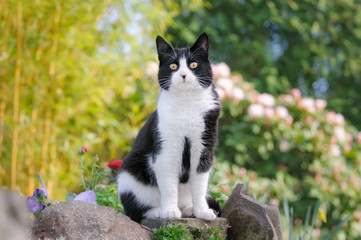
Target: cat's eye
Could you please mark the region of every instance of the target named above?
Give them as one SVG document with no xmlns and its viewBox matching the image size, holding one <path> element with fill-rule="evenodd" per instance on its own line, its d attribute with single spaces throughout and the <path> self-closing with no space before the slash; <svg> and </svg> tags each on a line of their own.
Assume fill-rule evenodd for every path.
<svg viewBox="0 0 361 240">
<path fill-rule="evenodd" d="M 199 65 L 195 62 L 191 62 L 190 64 L 190 68 L 194 69 L 195 68 Z"/>
<path fill-rule="evenodd" d="M 178 66 L 176 65 L 178 64 L 173 64 L 175 63 L 171 64 L 170 65 L 170 69 L 175 70 L 176 70 Z"/>
</svg>

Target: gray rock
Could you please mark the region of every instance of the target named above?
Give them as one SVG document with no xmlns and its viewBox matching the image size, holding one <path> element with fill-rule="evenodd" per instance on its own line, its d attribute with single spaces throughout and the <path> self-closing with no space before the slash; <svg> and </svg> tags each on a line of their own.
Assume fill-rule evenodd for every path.
<svg viewBox="0 0 361 240">
<path fill-rule="evenodd" d="M 0 188 L 0 235 L 2 240 L 22 240 L 28 238 L 27 232 L 27 228 L 30 220 L 29 218 L 28 211 L 25 199 L 21 197 L 17 193 L 13 192 L 6 191 Z"/>
<path fill-rule="evenodd" d="M 268 217 L 269 217 L 270 222 L 273 227 L 275 234 L 276 232 L 275 240 L 282 240 L 283 238 L 282 231 L 282 227 L 281 223 L 280 214 L 278 207 L 274 205 L 266 205 L 264 206 Z"/>
<path fill-rule="evenodd" d="M 103 206 L 99 206 L 79 201 L 73 201 L 69 202 L 64 202 L 50 206 L 42 211 L 41 218 L 35 220 L 32 227 L 33 239 L 44 238 L 50 238 L 54 239 L 62 237 L 67 240 L 80 239 L 85 239 L 124 240 L 131 240 L 136 239 L 143 240 L 154 239 L 154 235 L 151 230 L 131 220 L 126 216 L 120 213 L 118 213 L 112 208 Z"/>
<path fill-rule="evenodd" d="M 275 221 L 275 225 L 272 224 L 271 218 L 277 218 L 274 216 L 269 217 L 267 214 L 266 208 L 260 203 L 249 195 L 244 184 L 237 184 L 231 195 L 223 208 L 221 217 L 226 218 L 229 222 L 231 227 L 228 230 L 227 239 L 231 240 L 246 239 L 258 240 L 259 239 L 266 240 L 270 239 L 281 240 L 283 235 L 278 235 L 277 231 L 280 226 L 280 222 Z M 271 206 L 268 211 L 273 214 L 277 214 Z"/>
</svg>

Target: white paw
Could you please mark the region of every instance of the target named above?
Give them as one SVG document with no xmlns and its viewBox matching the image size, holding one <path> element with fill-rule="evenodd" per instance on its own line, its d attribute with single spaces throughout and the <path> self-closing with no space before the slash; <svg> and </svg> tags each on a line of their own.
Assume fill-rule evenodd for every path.
<svg viewBox="0 0 361 240">
<path fill-rule="evenodd" d="M 206 220 L 211 221 L 216 219 L 216 215 L 214 213 L 212 209 L 206 208 L 204 209 L 194 209 L 194 214 L 196 218 L 198 218 Z"/>
<path fill-rule="evenodd" d="M 160 218 L 161 216 L 161 207 L 157 207 L 159 208 L 154 208 L 145 213 L 145 218 L 155 219 L 156 218 Z"/>
<path fill-rule="evenodd" d="M 193 217 L 194 216 L 193 213 L 193 208 L 192 206 L 189 206 L 185 207 L 181 209 L 182 217 L 183 218 Z"/>
<path fill-rule="evenodd" d="M 161 215 L 160 217 L 164 219 L 177 219 L 181 218 L 181 212 L 178 207 L 173 207 L 169 208 L 166 208 L 161 210 Z"/>
</svg>

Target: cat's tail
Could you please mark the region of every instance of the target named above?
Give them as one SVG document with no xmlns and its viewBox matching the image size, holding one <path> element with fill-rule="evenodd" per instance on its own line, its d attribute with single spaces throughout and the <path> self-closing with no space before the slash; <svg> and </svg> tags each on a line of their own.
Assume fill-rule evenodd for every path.
<svg viewBox="0 0 361 240">
<path fill-rule="evenodd" d="M 220 203 L 210 195 L 208 193 L 206 197 L 206 198 L 208 205 L 209 208 L 214 210 L 217 217 L 218 215 L 218 218 L 221 214 L 222 209 Z"/>
</svg>

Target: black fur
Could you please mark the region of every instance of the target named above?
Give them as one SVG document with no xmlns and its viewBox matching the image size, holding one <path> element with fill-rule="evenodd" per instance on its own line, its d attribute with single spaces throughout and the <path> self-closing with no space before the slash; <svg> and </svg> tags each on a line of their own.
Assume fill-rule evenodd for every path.
<svg viewBox="0 0 361 240">
<path fill-rule="evenodd" d="M 220 203 L 212 197 L 209 195 L 206 196 L 207 203 L 209 208 L 213 209 L 216 213 L 217 216 L 220 216 L 221 214 L 222 209 Z"/>
<path fill-rule="evenodd" d="M 190 163 L 191 149 L 191 145 L 190 141 L 188 137 L 185 137 L 183 154 L 182 155 L 182 169 L 180 177 L 180 183 L 187 183 L 189 179 L 190 169 Z"/>
<path fill-rule="evenodd" d="M 126 215 L 132 220 L 139 223 L 146 212 L 152 208 L 149 206 L 143 206 L 145 205 L 139 203 L 136 198 L 134 194 L 130 192 L 128 192 L 120 195 L 120 199 L 123 205 L 124 209 L 124 214 Z"/>
<path fill-rule="evenodd" d="M 139 181 L 145 184 L 155 186 L 157 185 L 157 181 L 154 172 L 148 164 L 148 156 L 152 156 L 154 160 L 156 154 L 158 154 L 161 148 L 161 142 L 157 128 L 158 123 L 158 119 L 157 110 L 151 114 L 146 123 L 142 128 L 139 133 L 136 139 L 133 147 L 130 153 L 126 156 L 120 169 L 120 172 L 125 171 L 129 173 L 135 177 Z"/>
<path fill-rule="evenodd" d="M 170 64 L 174 63 L 179 65 L 179 61 L 180 57 L 185 56 L 188 65 L 192 62 L 197 62 L 198 64 L 197 68 L 193 69 L 189 69 L 198 77 L 199 82 L 202 87 L 207 88 L 213 83 L 213 79 L 211 67 L 209 59 L 209 52 L 208 39 L 207 35 L 203 33 L 192 47 L 178 49 L 173 47 L 165 41 L 162 37 L 158 36 L 156 40 L 158 56 L 160 62 L 159 66 L 158 79 L 160 86 L 163 90 L 168 90 L 170 86 L 170 80 L 173 72 L 179 69 L 173 70 L 169 68 Z"/>
<path fill-rule="evenodd" d="M 209 171 L 212 165 L 213 161 L 214 149 L 217 141 L 218 135 L 218 119 L 220 112 L 220 107 L 218 107 L 208 112 L 204 117 L 205 125 L 205 129 L 202 135 L 202 140 L 204 148 L 202 152 L 199 164 L 197 168 L 197 173 L 203 173 Z"/>
</svg>

